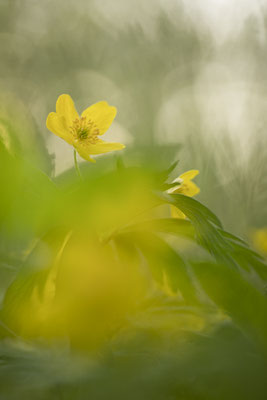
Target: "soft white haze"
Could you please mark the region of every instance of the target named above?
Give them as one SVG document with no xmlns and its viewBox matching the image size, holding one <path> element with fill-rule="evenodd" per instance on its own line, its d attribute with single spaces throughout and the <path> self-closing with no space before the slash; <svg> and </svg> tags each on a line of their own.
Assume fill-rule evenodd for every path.
<svg viewBox="0 0 267 400">
<path fill-rule="evenodd" d="M 102 24 L 104 22 L 118 28 L 124 28 L 130 25 L 141 25 L 144 30 L 149 34 L 153 29 L 153 19 L 162 11 L 169 15 L 174 21 L 180 10 L 181 3 L 189 19 L 195 21 L 195 23 L 201 26 L 206 25 L 214 34 L 216 40 L 221 41 L 228 35 L 239 31 L 247 17 L 252 14 L 261 19 L 262 12 L 267 6 L 267 0 L 171 0 L 157 0 L 149 1 L 137 0 L 133 1 L 117 0 L 112 1 L 108 0 L 93 0 L 93 4 L 95 8 L 95 13 L 96 21 Z M 92 3 L 88 4 L 88 8 L 92 9 Z"/>
</svg>

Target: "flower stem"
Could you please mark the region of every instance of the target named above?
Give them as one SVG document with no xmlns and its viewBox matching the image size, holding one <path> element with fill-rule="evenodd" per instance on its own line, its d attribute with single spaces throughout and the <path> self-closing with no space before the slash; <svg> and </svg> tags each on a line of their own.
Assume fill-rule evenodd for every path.
<svg viewBox="0 0 267 400">
<path fill-rule="evenodd" d="M 77 160 L 77 153 L 75 149 L 74 150 L 74 161 L 76 172 L 79 178 L 82 179 L 81 171 L 80 170 Z"/>
</svg>

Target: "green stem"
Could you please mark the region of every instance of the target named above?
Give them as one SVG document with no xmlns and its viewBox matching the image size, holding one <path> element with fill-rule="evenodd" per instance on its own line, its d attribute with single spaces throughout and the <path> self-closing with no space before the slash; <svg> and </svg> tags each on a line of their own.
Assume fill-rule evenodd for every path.
<svg viewBox="0 0 267 400">
<path fill-rule="evenodd" d="M 75 149 L 74 150 L 74 161 L 76 172 L 79 178 L 82 179 L 81 171 L 80 170 L 77 160 L 77 153 Z"/>
</svg>

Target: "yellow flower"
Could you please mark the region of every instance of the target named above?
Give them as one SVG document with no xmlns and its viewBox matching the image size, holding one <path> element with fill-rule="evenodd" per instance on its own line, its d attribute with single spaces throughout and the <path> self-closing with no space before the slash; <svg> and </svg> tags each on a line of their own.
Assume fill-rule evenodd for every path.
<svg viewBox="0 0 267 400">
<path fill-rule="evenodd" d="M 199 187 L 193 182 L 191 181 L 199 174 L 199 170 L 189 170 L 181 175 L 173 181 L 173 184 L 177 182 L 177 186 L 175 186 L 168 190 L 168 193 L 173 194 L 183 194 L 187 196 L 192 197 L 198 194 L 200 191 Z M 173 218 L 186 218 L 185 214 L 181 212 L 177 207 L 171 206 L 171 214 Z"/>
<path fill-rule="evenodd" d="M 252 234 L 252 241 L 254 246 L 256 250 L 265 255 L 267 255 L 267 228 L 263 228 L 261 229 L 255 230 Z"/>
<path fill-rule="evenodd" d="M 111 106 L 105 101 L 101 101 L 92 105 L 84 110 L 80 117 L 77 112 L 72 98 L 66 94 L 62 94 L 58 99 L 56 103 L 56 113 L 54 112 L 49 113 L 46 123 L 48 129 L 74 147 L 83 159 L 92 162 L 96 161 L 89 156 L 92 155 L 100 154 L 116 150 L 120 150 L 126 147 L 122 144 L 118 143 L 109 143 L 102 140 L 98 137 L 106 132 L 115 118 L 117 112 L 116 107 Z"/>
</svg>

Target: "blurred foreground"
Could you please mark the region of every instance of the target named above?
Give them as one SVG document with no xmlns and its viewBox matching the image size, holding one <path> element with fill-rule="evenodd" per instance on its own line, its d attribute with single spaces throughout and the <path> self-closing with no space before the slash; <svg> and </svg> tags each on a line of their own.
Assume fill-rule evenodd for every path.
<svg viewBox="0 0 267 400">
<path fill-rule="evenodd" d="M 225 231 L 217 217 L 204 205 L 180 192 L 168 194 L 175 185 L 169 177 L 178 169 L 176 164 L 163 168 L 159 161 L 165 149 L 158 147 L 147 153 L 145 148 L 133 148 L 121 156 L 112 155 L 99 157 L 96 164 L 81 163 L 82 178 L 77 177 L 74 167 L 52 181 L 40 168 L 44 157 L 36 161 L 25 159 L 14 136 L 9 131 L 10 147 L 7 142 L 1 144 L 1 186 L 6 188 L 1 198 L 1 265 L 3 302 L 1 312 L 1 397 L 12 400 L 22 395 L 29 399 L 83 399 L 89 396 L 101 399 L 147 398 L 224 399 L 265 399 L 267 391 L 265 376 L 267 371 L 266 355 L 267 351 L 266 292 L 267 268 L 262 258 L 247 247 L 245 242 Z M 186 218 L 173 218 L 171 212 L 174 206 Z M 130 166 L 123 164 L 136 158 L 139 154 L 139 164 Z"/>
</svg>

